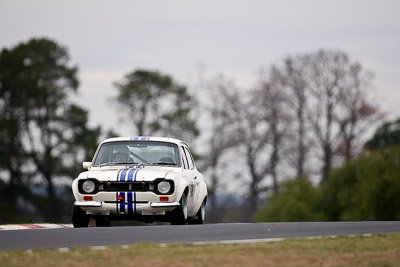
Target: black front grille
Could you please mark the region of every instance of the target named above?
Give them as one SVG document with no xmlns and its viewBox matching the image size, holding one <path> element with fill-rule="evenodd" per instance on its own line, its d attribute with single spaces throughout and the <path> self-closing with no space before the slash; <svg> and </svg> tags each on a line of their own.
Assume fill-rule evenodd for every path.
<svg viewBox="0 0 400 267">
<path fill-rule="evenodd" d="M 150 184 L 145 182 L 103 182 L 98 184 L 98 191 L 114 192 L 121 191 L 134 192 L 138 192 L 153 191 L 151 190 L 150 189 Z"/>
</svg>

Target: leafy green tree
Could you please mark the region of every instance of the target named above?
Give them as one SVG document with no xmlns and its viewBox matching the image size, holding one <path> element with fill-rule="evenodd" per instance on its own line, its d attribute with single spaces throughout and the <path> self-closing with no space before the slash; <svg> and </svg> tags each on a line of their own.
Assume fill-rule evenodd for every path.
<svg viewBox="0 0 400 267">
<path fill-rule="evenodd" d="M 311 183 L 308 179 L 301 177 L 302 178 L 287 181 L 281 184 L 279 192 L 268 198 L 266 202 L 262 208 L 255 213 L 254 220 L 258 222 L 265 221 L 283 222 L 290 221 L 320 221 L 325 219 L 324 215 L 318 208 L 318 191 Z"/>
<path fill-rule="evenodd" d="M 124 113 L 124 119 L 133 124 L 138 135 L 151 135 L 158 134 L 180 138 L 186 140 L 190 140 L 199 133 L 196 123 L 192 115 L 192 109 L 195 104 L 194 98 L 190 95 L 186 87 L 178 84 L 169 76 L 160 73 L 156 71 L 140 70 L 127 74 L 121 82 L 116 82 L 115 86 L 118 90 L 118 95 L 116 99 L 118 103 L 117 109 L 124 108 L 128 113 Z"/>
<path fill-rule="evenodd" d="M 357 175 L 360 181 L 360 187 L 358 197 L 361 201 L 361 206 L 365 211 L 365 215 L 364 220 L 400 220 L 400 203 L 397 198 L 400 194 L 400 180 L 398 175 L 400 172 L 400 147 L 396 146 L 386 150 L 381 150 L 371 154 L 362 154 L 357 163 Z"/>
<path fill-rule="evenodd" d="M 357 213 L 357 217 L 361 217 L 361 211 L 358 209 L 360 200 L 356 198 L 356 193 L 360 185 L 356 173 L 356 169 L 354 163 L 349 162 L 331 171 L 328 177 L 321 187 L 321 193 L 320 198 L 321 204 L 321 208 L 328 218 L 333 221 L 348 220 Z"/>
<path fill-rule="evenodd" d="M 46 180 L 48 193 L 51 197 L 55 195 L 53 180 L 55 174 L 59 174 L 60 166 L 63 162 L 64 152 L 72 145 L 70 126 L 65 120 L 65 115 L 73 109 L 67 100 L 68 94 L 77 90 L 78 82 L 76 75 L 78 68 L 68 66 L 69 57 L 65 48 L 50 40 L 44 39 L 33 39 L 28 42 L 19 45 L 10 52 L 9 56 L 19 55 L 15 59 L 19 64 L 19 68 L 11 69 L 11 75 L 15 75 L 19 78 L 13 80 L 12 83 L 7 86 L 7 90 L 14 90 L 14 88 L 21 88 L 26 91 L 27 97 L 23 102 L 23 106 L 20 107 L 23 112 L 22 116 L 23 120 L 22 128 L 29 141 L 24 144 L 24 149 L 33 161 L 38 172 Z"/>
<path fill-rule="evenodd" d="M 368 141 L 366 143 L 364 147 L 367 150 L 373 150 L 381 148 L 387 148 L 385 147 L 395 146 L 400 144 L 400 118 L 392 122 L 384 122 L 377 130 L 372 138 Z"/>
<path fill-rule="evenodd" d="M 92 129 L 87 126 L 88 114 L 86 110 L 71 103 L 68 98 L 70 94 L 76 92 L 78 85 L 77 68 L 69 65 L 69 56 L 66 48 L 51 40 L 43 38 L 29 40 L 10 49 L 2 49 L 0 56 L 0 147 L 3 153 L 0 159 L 0 169 L 6 170 L 10 187 L 15 189 L 10 200 L 15 204 L 17 198 L 27 199 L 35 205 L 41 205 L 42 218 L 48 221 L 59 220 L 64 212 L 59 208 L 67 206 L 61 203 L 60 192 L 56 190 L 55 180 L 62 177 L 71 178 L 77 175 L 77 166 L 81 166 L 82 159 L 90 152 L 92 156 L 101 132 L 99 127 Z M 44 184 L 48 196 L 34 196 L 30 193 L 23 195 L 23 190 L 31 191 L 33 184 Z"/>
<path fill-rule="evenodd" d="M 22 79 L 27 76 L 24 72 L 20 72 L 24 65 L 24 58 L 20 51 L 13 52 L 7 49 L 2 49 L 0 56 L 0 150 L 2 151 L 0 159 L 0 167 L 7 172 L 9 183 L 12 188 L 20 186 L 24 182 L 24 170 L 20 167 L 27 162 L 27 156 L 23 148 L 23 128 L 24 120 L 23 118 L 25 113 L 24 109 L 28 104 L 27 99 L 33 95 L 25 87 L 26 81 L 17 86 L 16 81 Z M 12 194 L 13 198 L 9 199 L 12 203 L 15 199 L 15 194 Z"/>
<path fill-rule="evenodd" d="M 321 203 L 330 221 L 331 220 L 400 220 L 400 203 L 397 198 L 400 194 L 400 181 L 398 174 L 400 171 L 400 146 L 377 150 L 371 153 L 364 153 L 352 162 L 332 171 L 329 177 L 322 186 Z"/>
</svg>

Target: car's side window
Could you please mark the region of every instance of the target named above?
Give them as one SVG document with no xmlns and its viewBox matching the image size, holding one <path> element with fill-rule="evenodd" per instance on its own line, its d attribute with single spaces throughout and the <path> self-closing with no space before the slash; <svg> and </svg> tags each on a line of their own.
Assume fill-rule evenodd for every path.
<svg viewBox="0 0 400 267">
<path fill-rule="evenodd" d="M 190 157 L 190 159 L 194 167 L 195 167 L 195 163 L 192 155 L 189 149 L 187 149 Z"/>
<path fill-rule="evenodd" d="M 194 167 L 194 165 L 193 160 L 189 151 L 186 147 L 184 149 L 187 159 L 189 167 L 189 169 L 193 169 Z"/>
<path fill-rule="evenodd" d="M 181 151 L 181 154 L 183 163 L 184 169 L 188 169 L 188 163 L 186 155 L 184 151 L 183 147 L 180 147 Z"/>
</svg>

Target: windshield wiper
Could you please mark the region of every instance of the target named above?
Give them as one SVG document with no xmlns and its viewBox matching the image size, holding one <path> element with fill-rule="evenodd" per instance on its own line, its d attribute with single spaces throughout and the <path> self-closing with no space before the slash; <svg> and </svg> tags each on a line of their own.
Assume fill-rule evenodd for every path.
<svg viewBox="0 0 400 267">
<path fill-rule="evenodd" d="M 115 162 L 106 162 L 108 163 L 104 163 L 100 164 L 100 167 L 107 166 L 115 165 Z"/>
<path fill-rule="evenodd" d="M 104 163 L 99 166 L 101 167 L 106 166 L 121 165 L 128 165 L 133 164 L 137 164 L 139 163 L 131 162 L 107 162 L 109 163 Z"/>
<path fill-rule="evenodd" d="M 156 165 L 177 165 L 173 162 L 160 161 L 158 162 L 153 162 L 149 164 Z"/>
</svg>

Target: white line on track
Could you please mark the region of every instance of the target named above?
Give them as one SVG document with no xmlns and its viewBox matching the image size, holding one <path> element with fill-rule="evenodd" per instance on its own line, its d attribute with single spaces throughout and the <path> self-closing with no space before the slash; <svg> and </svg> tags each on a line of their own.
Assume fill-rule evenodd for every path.
<svg viewBox="0 0 400 267">
<path fill-rule="evenodd" d="M 66 228 L 70 228 L 74 227 L 70 224 L 20 224 L 18 225 L 0 225 L 0 231 L 3 230 L 19 230 L 38 229 L 47 229 Z"/>
</svg>

